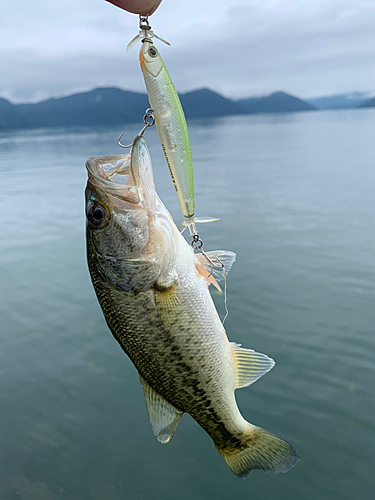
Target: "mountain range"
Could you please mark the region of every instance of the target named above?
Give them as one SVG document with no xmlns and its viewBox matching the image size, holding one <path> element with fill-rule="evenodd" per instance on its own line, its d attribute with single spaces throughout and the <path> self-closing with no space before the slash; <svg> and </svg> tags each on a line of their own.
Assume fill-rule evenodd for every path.
<svg viewBox="0 0 375 500">
<path fill-rule="evenodd" d="M 7 100 L 0 98 L 0 126 L 1 130 L 25 128 L 79 126 L 106 126 L 117 125 L 139 121 L 149 106 L 147 94 L 122 90 L 118 88 L 98 88 L 91 91 L 79 93 L 60 98 L 53 98 L 36 103 L 14 104 Z M 317 110 L 319 106 L 314 105 L 313 101 L 307 102 L 284 92 L 276 92 L 267 96 L 236 100 L 228 99 L 219 94 L 208 89 L 201 89 L 179 95 L 187 118 L 209 118 L 221 116 L 262 113 L 280 113 Z"/>
<path fill-rule="evenodd" d="M 373 98 L 368 99 L 360 104 L 359 107 L 364 108 L 371 107 L 375 107 L 375 97 L 371 97 Z"/>
<path fill-rule="evenodd" d="M 357 92 L 331 95 L 308 99 L 307 102 L 319 109 L 347 109 L 361 107 L 364 102 L 370 97 L 368 92 Z"/>
<path fill-rule="evenodd" d="M 275 92 L 268 96 L 257 98 L 252 98 L 237 100 L 236 103 L 242 106 L 247 113 L 266 113 L 308 111 L 317 110 L 317 108 L 311 104 L 296 97 L 282 92 Z"/>
</svg>

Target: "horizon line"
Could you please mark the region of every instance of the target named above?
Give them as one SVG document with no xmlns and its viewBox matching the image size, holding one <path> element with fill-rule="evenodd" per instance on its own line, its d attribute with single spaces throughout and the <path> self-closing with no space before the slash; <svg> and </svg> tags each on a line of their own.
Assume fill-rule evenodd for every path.
<svg viewBox="0 0 375 500">
<path fill-rule="evenodd" d="M 213 89 L 208 87 L 200 87 L 184 92 L 178 92 L 179 95 L 184 95 L 201 90 L 208 90 L 223 97 L 228 100 L 235 102 L 248 99 L 259 99 L 270 96 L 277 93 L 283 93 L 293 97 L 295 97 L 304 101 L 326 98 L 337 96 L 343 96 L 353 94 L 368 94 L 369 98 L 375 97 L 375 91 L 364 91 L 354 90 L 347 92 L 343 92 L 335 94 L 328 94 L 305 98 L 302 98 L 296 95 L 283 90 L 275 90 L 265 94 L 257 95 L 252 95 L 245 97 L 236 98 L 228 97 Z M 85 94 L 102 89 L 114 89 L 141 95 L 147 95 L 147 92 L 141 92 L 120 87 L 106 86 L 98 86 L 100 87 L 95 87 L 88 90 L 78 90 L 65 95 L 56 96 L 52 96 L 35 101 L 31 101 L 13 102 L 9 99 L 0 95 L 0 99 L 4 100 L 15 106 L 25 104 L 38 104 L 54 99 L 61 99 L 75 95 Z"/>
</svg>

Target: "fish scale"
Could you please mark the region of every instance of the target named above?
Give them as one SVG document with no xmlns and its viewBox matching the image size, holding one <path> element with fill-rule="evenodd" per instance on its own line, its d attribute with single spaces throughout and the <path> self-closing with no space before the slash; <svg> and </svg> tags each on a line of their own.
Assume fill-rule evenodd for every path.
<svg viewBox="0 0 375 500">
<path fill-rule="evenodd" d="M 91 272 L 95 289 L 97 293 L 110 329 L 131 359 L 144 379 L 178 408 L 191 414 L 210 431 L 211 425 L 210 421 L 206 422 L 207 408 L 205 404 L 206 398 L 197 398 L 197 387 L 203 386 L 201 390 L 207 393 L 203 388 L 205 380 L 215 373 L 215 382 L 220 394 L 214 394 L 215 387 L 211 387 L 210 401 L 219 400 L 222 396 L 221 382 L 228 378 L 228 374 L 222 372 L 226 370 L 219 358 L 218 352 L 211 360 L 207 367 L 208 371 L 203 380 L 198 380 L 194 374 L 198 373 L 197 366 L 202 367 L 202 362 L 206 357 L 206 351 L 210 351 L 214 345 L 217 350 L 217 342 L 209 337 L 215 333 L 207 324 L 207 319 L 198 316 L 190 319 L 190 325 L 184 313 L 177 310 L 170 319 L 168 327 L 160 323 L 160 305 L 163 293 L 156 290 L 152 292 L 143 292 L 136 298 L 123 292 L 108 290 L 108 287 L 93 270 Z M 195 336 L 194 332 L 200 333 L 202 326 L 207 328 L 207 335 L 203 343 L 200 336 Z M 172 353 L 175 345 L 183 362 L 176 360 Z M 184 390 L 176 392 L 176 382 L 181 378 Z M 149 364 L 150 352 L 159 363 Z M 193 308 L 196 295 L 191 291 Z M 170 329 L 169 325 L 178 333 L 177 338 Z M 225 336 L 220 320 L 217 322 Z M 120 313 L 126 311 L 126 318 Z M 185 371 L 188 366 L 192 373 Z M 119 322 L 119 318 L 123 317 L 124 321 Z M 233 379 L 232 393 L 235 388 Z M 96 268 L 90 264 L 91 269 Z M 155 300 L 155 296 L 160 298 Z M 159 312 L 157 307 L 159 302 Z M 182 367 L 184 371 L 180 373 Z"/>
</svg>

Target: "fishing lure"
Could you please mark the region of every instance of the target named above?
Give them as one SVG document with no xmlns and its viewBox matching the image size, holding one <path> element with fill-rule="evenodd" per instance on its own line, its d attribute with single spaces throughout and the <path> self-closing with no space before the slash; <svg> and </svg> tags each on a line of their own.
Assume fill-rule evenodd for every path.
<svg viewBox="0 0 375 500">
<path fill-rule="evenodd" d="M 218 218 L 194 218 L 195 205 L 193 164 L 190 140 L 186 120 L 178 94 L 164 62 L 152 39 L 156 38 L 169 45 L 167 41 L 155 34 L 151 29 L 147 17 L 140 17 L 140 31 L 127 46 L 127 51 L 139 40 L 143 41 L 139 56 L 141 68 L 161 145 L 172 179 L 183 215 L 186 219 L 178 226 L 182 233 L 188 226 L 190 236 L 193 237 L 192 247 L 202 252 L 203 244 L 198 235 L 195 223 L 217 222 Z M 211 262 L 214 267 L 222 267 L 218 262 Z"/>
</svg>

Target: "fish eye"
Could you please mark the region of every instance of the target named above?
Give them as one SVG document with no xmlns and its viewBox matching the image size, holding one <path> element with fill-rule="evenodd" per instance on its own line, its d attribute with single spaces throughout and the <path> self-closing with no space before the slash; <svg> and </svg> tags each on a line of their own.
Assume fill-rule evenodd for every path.
<svg viewBox="0 0 375 500">
<path fill-rule="evenodd" d="M 158 53 L 157 52 L 156 48 L 154 47 L 150 47 L 148 51 L 149 55 L 154 58 L 156 57 Z"/>
<path fill-rule="evenodd" d="M 87 217 L 89 222 L 93 225 L 97 227 L 103 226 L 108 220 L 109 217 L 107 211 L 103 206 L 99 204 L 94 204 L 96 205 L 91 206 L 87 212 Z"/>
</svg>

